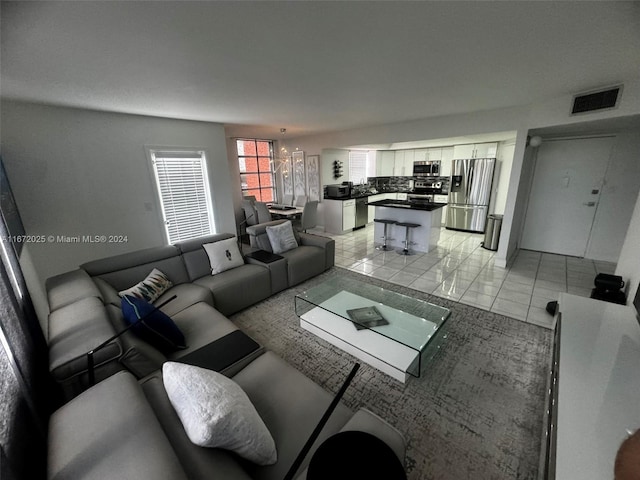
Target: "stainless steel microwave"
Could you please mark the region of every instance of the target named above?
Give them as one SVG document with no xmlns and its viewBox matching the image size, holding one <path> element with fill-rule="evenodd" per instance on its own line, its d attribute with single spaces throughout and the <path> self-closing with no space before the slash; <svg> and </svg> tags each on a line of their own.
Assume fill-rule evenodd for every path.
<svg viewBox="0 0 640 480">
<path fill-rule="evenodd" d="M 440 176 L 440 161 L 418 161 L 413 163 L 413 176 L 417 177 Z"/>
</svg>

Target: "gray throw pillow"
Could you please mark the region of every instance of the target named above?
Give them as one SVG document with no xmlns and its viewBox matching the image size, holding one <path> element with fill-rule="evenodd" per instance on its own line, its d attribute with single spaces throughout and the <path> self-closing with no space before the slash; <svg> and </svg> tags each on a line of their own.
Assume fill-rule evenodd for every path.
<svg viewBox="0 0 640 480">
<path fill-rule="evenodd" d="M 291 222 L 287 221 L 275 226 L 269 226 L 265 228 L 274 254 L 279 254 L 298 247 L 298 243 L 296 240 Z"/>
</svg>

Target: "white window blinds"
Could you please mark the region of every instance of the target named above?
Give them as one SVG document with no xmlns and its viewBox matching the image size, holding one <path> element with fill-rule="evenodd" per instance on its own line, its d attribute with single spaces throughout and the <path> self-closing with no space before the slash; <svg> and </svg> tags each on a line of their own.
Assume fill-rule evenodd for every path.
<svg viewBox="0 0 640 480">
<path fill-rule="evenodd" d="M 367 151 L 349 151 L 349 180 L 353 182 L 354 184 L 365 183 L 366 179 Z"/>
<path fill-rule="evenodd" d="M 170 243 L 215 233 L 206 166 L 206 160 L 204 152 L 190 152 L 151 152 L 151 156 L 157 184 L 168 241 Z"/>
</svg>

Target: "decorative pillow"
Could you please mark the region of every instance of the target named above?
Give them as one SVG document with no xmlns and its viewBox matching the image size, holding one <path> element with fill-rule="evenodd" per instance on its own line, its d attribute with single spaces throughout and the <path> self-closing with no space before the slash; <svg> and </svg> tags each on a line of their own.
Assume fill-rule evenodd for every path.
<svg viewBox="0 0 640 480">
<path fill-rule="evenodd" d="M 209 258 L 212 275 L 240 266 L 244 264 L 244 260 L 239 250 L 236 238 L 235 237 L 207 244 L 202 244 Z"/>
<path fill-rule="evenodd" d="M 259 465 L 271 465 L 277 461 L 277 454 L 274 440 L 258 413 L 246 394 L 238 384 L 221 374 L 211 370 L 180 363 L 166 362 L 163 366 L 163 381 L 167 394 L 182 423 L 189 438 L 194 444 L 204 447 L 221 448 L 229 450 L 250 461 Z"/>
<path fill-rule="evenodd" d="M 265 227 L 274 254 L 282 253 L 298 247 L 298 243 L 296 240 L 291 222 L 287 221 L 278 225 Z"/>
<path fill-rule="evenodd" d="M 183 334 L 171 318 L 151 304 L 142 299 L 127 295 L 122 298 L 121 306 L 125 322 L 129 325 L 139 322 L 131 328 L 138 336 L 152 345 L 164 353 L 170 353 L 176 350 L 187 348 L 186 342 Z"/>
<path fill-rule="evenodd" d="M 149 303 L 153 302 L 167 290 L 173 286 L 172 282 L 168 278 L 164 273 L 159 270 L 154 268 L 148 276 L 142 281 L 126 290 L 118 292 L 121 297 L 127 296 L 133 296 L 138 298 L 147 300 Z"/>
</svg>

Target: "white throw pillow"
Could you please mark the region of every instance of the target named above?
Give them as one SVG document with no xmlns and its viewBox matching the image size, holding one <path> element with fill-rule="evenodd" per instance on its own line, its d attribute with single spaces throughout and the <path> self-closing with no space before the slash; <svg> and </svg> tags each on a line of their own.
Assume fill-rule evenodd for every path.
<svg viewBox="0 0 640 480">
<path fill-rule="evenodd" d="M 292 225 L 289 220 L 278 225 L 266 227 L 266 232 L 268 236 L 274 254 L 278 254 L 299 247 L 294 234 Z"/>
<path fill-rule="evenodd" d="M 159 270 L 154 268 L 148 276 L 142 281 L 128 289 L 118 292 L 120 297 L 131 296 L 146 300 L 150 303 L 152 303 L 166 291 L 174 285 L 172 283 L 164 273 Z"/>
<path fill-rule="evenodd" d="M 189 438 L 194 444 L 204 447 L 221 448 L 229 450 L 258 465 L 271 465 L 277 461 L 277 454 L 274 440 L 258 413 L 246 394 L 238 384 L 221 374 L 211 370 L 175 362 L 166 362 L 163 366 L 163 382 L 169 398 L 182 423 Z"/>
<path fill-rule="evenodd" d="M 207 244 L 202 244 L 209 258 L 212 274 L 214 275 L 230 269 L 235 268 L 244 264 L 244 260 L 239 250 L 236 238 L 235 237 Z"/>
</svg>

